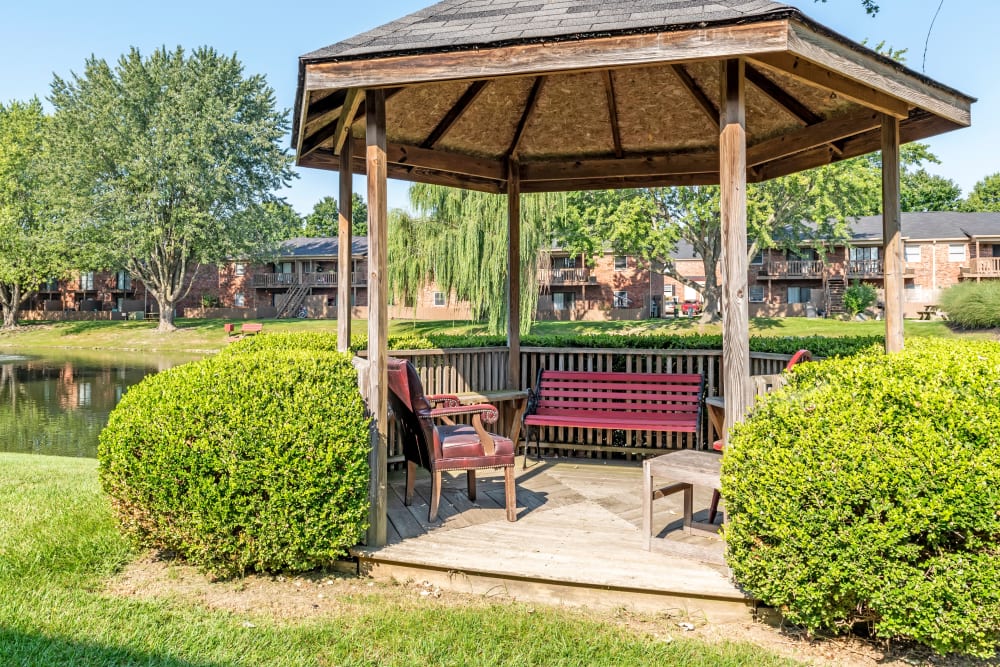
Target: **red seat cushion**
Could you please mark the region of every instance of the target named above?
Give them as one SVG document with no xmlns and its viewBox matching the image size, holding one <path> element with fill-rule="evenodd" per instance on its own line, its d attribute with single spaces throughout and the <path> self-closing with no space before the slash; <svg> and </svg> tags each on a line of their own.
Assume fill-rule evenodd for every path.
<svg viewBox="0 0 1000 667">
<path fill-rule="evenodd" d="M 443 458 L 435 462 L 435 468 L 442 470 L 470 468 L 484 468 L 513 465 L 514 459 L 514 446 L 511 439 L 492 433 L 496 446 L 496 452 L 490 456 L 486 455 L 475 428 L 470 425 L 457 424 L 459 425 L 438 425 L 436 429 L 440 439 Z"/>
</svg>

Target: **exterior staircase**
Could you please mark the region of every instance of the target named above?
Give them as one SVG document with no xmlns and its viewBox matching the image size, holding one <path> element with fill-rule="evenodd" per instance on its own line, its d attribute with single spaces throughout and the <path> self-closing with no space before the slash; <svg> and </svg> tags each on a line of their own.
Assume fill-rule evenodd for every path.
<svg viewBox="0 0 1000 667">
<path fill-rule="evenodd" d="M 283 302 L 279 305 L 278 309 L 277 318 L 280 319 L 297 316 L 299 310 L 310 291 L 310 287 L 300 284 L 291 287 L 287 293 Z"/>
<path fill-rule="evenodd" d="M 843 277 L 833 277 L 828 279 L 827 284 L 828 315 L 839 315 L 845 313 L 844 303 L 843 299 L 846 288 L 846 283 Z"/>
</svg>

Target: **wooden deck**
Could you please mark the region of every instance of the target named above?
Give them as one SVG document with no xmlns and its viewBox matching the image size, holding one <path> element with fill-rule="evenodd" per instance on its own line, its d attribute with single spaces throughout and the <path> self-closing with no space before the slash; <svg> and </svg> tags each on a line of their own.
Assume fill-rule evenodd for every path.
<svg viewBox="0 0 1000 667">
<path fill-rule="evenodd" d="M 512 523 L 505 520 L 502 474 L 480 471 L 478 501 L 470 502 L 465 491 L 465 474 L 445 475 L 439 521 L 427 523 L 430 478 L 423 470 L 418 478 L 413 506 L 403 506 L 404 475 L 392 472 L 389 482 L 389 544 L 381 549 L 355 548 L 361 571 L 372 576 L 427 581 L 448 589 L 532 601 L 703 615 L 716 621 L 746 619 L 750 602 L 729 580 L 720 539 L 687 535 L 682 530 L 681 495 L 656 501 L 653 525 L 663 539 L 655 539 L 652 552 L 645 550 L 642 532 L 641 464 L 551 458 L 526 470 L 517 467 L 518 520 Z M 711 490 L 695 489 L 696 517 L 706 520 Z"/>
</svg>

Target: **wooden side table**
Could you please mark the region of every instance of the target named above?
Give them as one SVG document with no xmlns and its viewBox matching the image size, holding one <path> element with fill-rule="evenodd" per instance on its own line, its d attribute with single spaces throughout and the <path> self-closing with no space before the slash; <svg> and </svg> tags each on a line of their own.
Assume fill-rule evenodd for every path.
<svg viewBox="0 0 1000 667">
<path fill-rule="evenodd" d="M 705 403 L 709 424 L 709 435 L 708 444 L 710 448 L 719 438 L 724 439 L 725 427 L 724 429 L 725 417 L 725 397 L 717 396 L 705 398 Z"/>
<path fill-rule="evenodd" d="M 719 527 L 712 522 L 716 507 L 710 509 L 710 523 L 697 522 L 693 521 L 693 486 L 702 486 L 718 489 L 720 485 L 722 455 L 714 452 L 687 450 L 679 450 L 643 461 L 643 530 L 646 537 L 646 548 L 650 551 L 652 544 L 652 526 L 653 502 L 657 499 L 680 492 L 684 494 L 684 531 L 690 533 L 705 533 L 717 535 Z M 673 480 L 672 484 L 659 488 L 654 488 L 653 477 L 661 477 Z"/>
<path fill-rule="evenodd" d="M 524 390 L 501 390 L 499 391 L 477 392 L 466 392 L 454 394 L 459 400 L 462 405 L 469 405 L 483 403 L 494 405 L 507 402 L 513 403 L 514 413 L 508 436 L 514 445 L 514 449 L 516 453 L 522 422 L 522 418 L 527 406 L 528 392 Z"/>
</svg>

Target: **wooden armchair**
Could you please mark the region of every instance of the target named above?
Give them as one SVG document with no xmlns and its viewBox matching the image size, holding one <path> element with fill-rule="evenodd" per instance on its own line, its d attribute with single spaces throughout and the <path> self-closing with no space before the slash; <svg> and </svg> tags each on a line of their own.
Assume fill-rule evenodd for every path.
<svg viewBox="0 0 1000 667">
<path fill-rule="evenodd" d="M 428 521 L 436 520 L 439 507 L 443 471 L 467 471 L 467 484 L 469 499 L 476 500 L 476 470 L 500 468 L 504 469 L 506 516 L 509 521 L 516 520 L 516 494 L 514 476 L 514 446 L 510 439 L 486 431 L 482 423 L 495 424 L 499 413 L 494 406 L 487 404 L 461 406 L 457 397 L 448 395 L 426 396 L 414 366 L 408 360 L 391 358 L 388 362 L 389 401 L 404 441 L 404 455 L 407 463 L 405 505 L 411 505 L 417 464 L 426 469 L 432 474 L 432 491 Z M 456 424 L 451 418 L 460 415 L 472 415 L 472 425 Z"/>
</svg>

